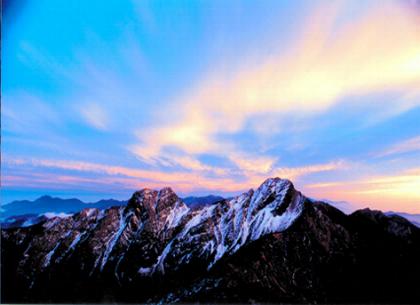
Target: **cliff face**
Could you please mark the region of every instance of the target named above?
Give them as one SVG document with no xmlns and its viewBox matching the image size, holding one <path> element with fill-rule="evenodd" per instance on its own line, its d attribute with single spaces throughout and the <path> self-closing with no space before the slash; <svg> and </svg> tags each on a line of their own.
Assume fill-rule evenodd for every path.
<svg viewBox="0 0 420 305">
<path fill-rule="evenodd" d="M 389 217 L 377 211 L 361 210 L 349 216 L 324 203 L 310 201 L 294 188 L 290 181 L 276 178 L 266 180 L 260 187 L 229 200 L 222 200 L 213 205 L 190 210 L 169 187 L 158 191 L 146 189 L 134 193 L 127 205 L 104 210 L 87 209 L 68 218 L 54 218 L 30 227 L 2 230 L 2 302 L 8 302 L 187 302 L 246 302 L 250 301 L 281 302 L 379 302 L 413 303 L 420 300 L 416 279 L 420 273 L 420 230 L 401 217 Z"/>
</svg>

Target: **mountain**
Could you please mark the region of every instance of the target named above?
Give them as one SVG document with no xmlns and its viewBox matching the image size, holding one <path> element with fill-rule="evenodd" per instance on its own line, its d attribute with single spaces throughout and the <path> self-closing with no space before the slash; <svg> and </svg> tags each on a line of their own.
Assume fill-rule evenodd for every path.
<svg viewBox="0 0 420 305">
<path fill-rule="evenodd" d="M 38 214 L 27 214 L 12 216 L 10 216 L 3 220 L 1 224 L 2 229 L 3 228 L 11 228 L 26 227 L 34 225 L 51 218 L 56 217 L 64 218 L 65 217 L 69 217 L 73 215 L 71 214 L 67 214 L 62 212 L 58 213 L 52 212 L 46 212 L 48 213 Z"/>
<path fill-rule="evenodd" d="M 112 199 L 102 200 L 92 203 L 85 203 L 78 199 L 62 199 L 45 195 L 33 201 L 25 200 L 15 201 L 1 206 L 2 210 L 0 214 L 1 216 L 0 220 L 3 222 L 8 218 L 14 216 L 21 216 L 26 214 L 39 215 L 47 213 L 73 213 L 78 212 L 86 208 L 93 208 L 104 209 L 113 206 L 118 206 L 125 205 L 127 201 L 120 201 Z"/>
<path fill-rule="evenodd" d="M 63 217 L 69 216 L 86 208 L 92 208 L 105 209 L 114 206 L 122 206 L 127 204 L 127 201 L 120 201 L 112 199 L 102 200 L 92 203 L 85 203 L 78 199 L 61 199 L 61 198 L 45 195 L 33 201 L 25 200 L 15 201 L 3 206 L 0 215 L 1 226 L 4 228 L 23 227 L 36 224 L 46 219 L 54 217 L 54 216 Z M 224 199 L 222 196 L 209 195 L 207 196 L 198 197 L 190 196 L 182 199 L 187 206 L 192 209 L 198 209 L 205 206 L 210 205 Z"/>
<path fill-rule="evenodd" d="M 420 214 L 412 214 L 408 213 L 400 212 L 389 211 L 389 212 L 384 213 L 389 216 L 397 215 L 405 218 L 411 222 L 415 225 L 420 228 Z"/>
<path fill-rule="evenodd" d="M 257 303 L 395 303 L 416 304 L 420 299 L 418 286 L 420 247 L 420 230 L 402 217 L 365 209 L 347 215 L 326 203 L 310 200 L 296 190 L 289 180 L 269 178 L 258 189 L 249 191 L 231 199 L 225 199 L 199 209 L 190 209 L 169 187 L 158 191 L 147 189 L 135 192 L 126 206 L 112 207 L 105 210 L 85 209 L 70 217 L 49 219 L 38 224 L 24 228 L 3 229 L 1 233 L 2 291 L 2 302 L 13 303 L 29 302 L 78 303 L 92 302 L 155 303 Z"/>
<path fill-rule="evenodd" d="M 190 208 L 193 209 L 197 209 L 201 208 L 205 206 L 211 205 L 219 201 L 224 200 L 224 198 L 220 196 L 210 195 L 206 196 L 199 197 L 193 196 L 185 197 L 181 200 Z"/>
<path fill-rule="evenodd" d="M 347 214 L 349 214 L 355 210 L 353 206 L 349 202 L 345 201 L 334 201 L 326 199 L 317 200 L 315 199 L 310 199 L 313 201 L 319 201 L 330 204 L 331 205 L 346 213 Z M 406 219 L 416 226 L 420 228 L 420 214 L 412 214 L 403 212 L 387 211 L 389 212 L 384 212 L 385 215 L 390 216 L 400 216 Z"/>
<path fill-rule="evenodd" d="M 3 228 L 11 228 L 26 227 L 39 223 L 48 219 L 45 215 L 41 214 L 42 215 L 34 214 L 22 214 L 24 215 L 11 216 L 7 217 L 1 224 L 2 229 Z"/>
</svg>

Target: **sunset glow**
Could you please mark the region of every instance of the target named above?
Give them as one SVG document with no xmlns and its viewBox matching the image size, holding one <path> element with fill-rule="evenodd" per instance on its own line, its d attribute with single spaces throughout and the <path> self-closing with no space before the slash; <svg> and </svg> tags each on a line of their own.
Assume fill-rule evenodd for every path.
<svg viewBox="0 0 420 305">
<path fill-rule="evenodd" d="M 313 198 L 347 201 L 349 210 L 366 207 L 420 214 L 420 5 L 415 1 L 338 1 L 331 5 L 328 1 L 226 2 L 129 1 L 124 6 L 118 1 L 110 1 L 104 8 L 99 1 L 64 5 L 60 1 L 28 1 L 21 7 L 10 6 L 5 12 L 3 33 L 2 90 L 2 205 L 16 199 L 31 199 L 47 194 L 93 200 L 108 198 L 126 199 L 137 189 L 170 186 L 180 195 L 201 194 L 234 195 L 257 186 L 267 178 L 277 176 L 290 179 L 301 192 Z"/>
</svg>

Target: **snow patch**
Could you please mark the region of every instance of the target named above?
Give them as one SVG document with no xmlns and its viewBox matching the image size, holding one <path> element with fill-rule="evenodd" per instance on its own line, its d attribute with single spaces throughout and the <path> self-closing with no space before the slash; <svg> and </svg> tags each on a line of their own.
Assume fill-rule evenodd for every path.
<svg viewBox="0 0 420 305">
<path fill-rule="evenodd" d="M 43 267 L 47 267 L 50 263 L 52 257 L 59 246 L 60 246 L 61 242 L 58 242 L 54 248 L 46 255 L 44 262 Z"/>
<path fill-rule="evenodd" d="M 117 231 L 108 243 L 102 258 L 100 269 L 102 271 L 104 267 L 108 260 L 108 258 L 114 248 L 116 243 L 126 227 L 126 221 L 127 217 L 132 214 L 129 214 L 124 217 L 123 213 L 124 209 L 120 207 L 119 212 L 119 227 Z"/>
<path fill-rule="evenodd" d="M 167 228 L 174 228 L 179 224 L 182 219 L 190 210 L 183 202 L 178 200 L 174 208 L 172 208 L 166 219 L 166 222 Z"/>
<path fill-rule="evenodd" d="M 40 215 L 44 215 L 46 218 L 50 219 L 56 217 L 60 218 L 64 218 L 72 216 L 74 214 L 70 214 L 62 212 L 58 213 L 52 212 L 48 212 Z"/>
</svg>

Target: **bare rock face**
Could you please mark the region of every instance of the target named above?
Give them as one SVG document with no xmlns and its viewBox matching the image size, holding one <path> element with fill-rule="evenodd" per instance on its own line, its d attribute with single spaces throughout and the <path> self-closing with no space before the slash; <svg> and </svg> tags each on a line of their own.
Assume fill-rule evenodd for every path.
<svg viewBox="0 0 420 305">
<path fill-rule="evenodd" d="M 2 230 L 2 302 L 8 302 L 219 302 L 298 302 L 302 303 L 321 302 L 384 302 L 409 303 L 420 298 L 418 290 L 414 288 L 420 269 L 420 230 L 400 217 L 388 217 L 378 211 L 362 210 L 348 216 L 324 203 L 312 202 L 295 189 L 290 181 L 273 177 L 265 181 L 258 189 L 249 191 L 229 200 L 224 200 L 191 211 L 169 187 L 159 191 L 144 189 L 134 193 L 126 206 L 114 207 L 104 210 L 86 209 L 68 218 L 54 218 L 30 227 Z M 379 294 L 380 287 L 390 287 L 385 293 Z"/>
</svg>

